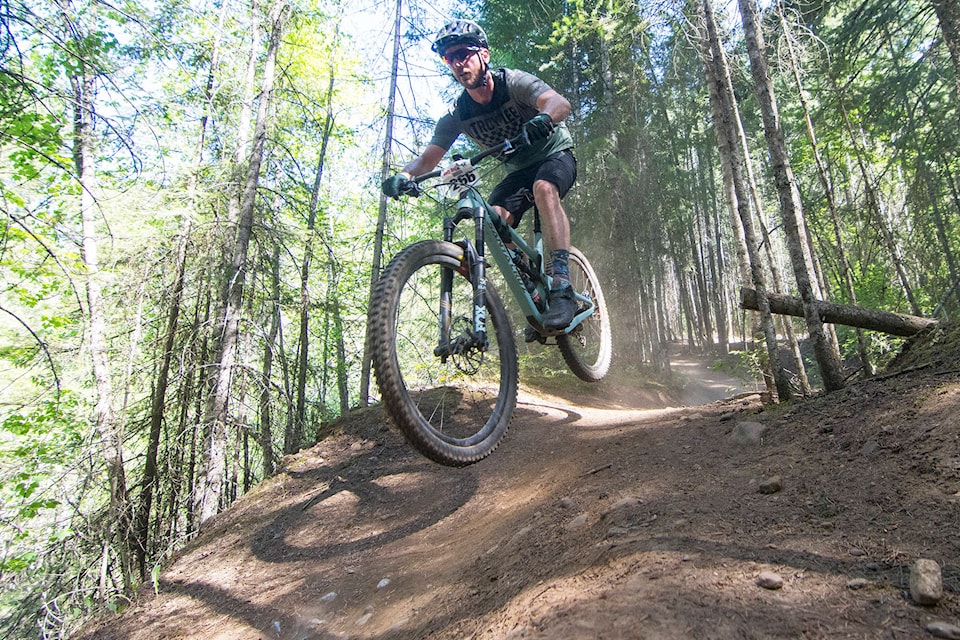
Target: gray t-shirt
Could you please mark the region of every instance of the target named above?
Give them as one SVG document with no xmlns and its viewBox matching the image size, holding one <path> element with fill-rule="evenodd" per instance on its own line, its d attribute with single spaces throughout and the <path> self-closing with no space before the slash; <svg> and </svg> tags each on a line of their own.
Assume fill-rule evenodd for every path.
<svg viewBox="0 0 960 640">
<path fill-rule="evenodd" d="M 525 123 L 539 113 L 536 106 L 537 98 L 551 87 L 531 73 L 510 69 L 492 70 L 494 81 L 493 99 L 487 105 L 476 103 L 465 90 L 437 123 L 431 143 L 447 150 L 462 132 L 482 147 L 488 148 L 520 134 Z M 508 171 L 515 171 L 541 162 L 552 154 L 573 147 L 572 139 L 564 124 L 560 123 L 548 137 L 518 151 L 504 163 Z"/>
</svg>

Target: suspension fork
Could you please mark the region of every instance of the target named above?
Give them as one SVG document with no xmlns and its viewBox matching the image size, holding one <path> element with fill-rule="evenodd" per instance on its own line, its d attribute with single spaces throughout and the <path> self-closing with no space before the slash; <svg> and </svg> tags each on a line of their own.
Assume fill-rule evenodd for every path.
<svg viewBox="0 0 960 640">
<path fill-rule="evenodd" d="M 443 267 L 441 271 L 441 293 L 439 323 L 439 341 L 435 352 L 444 362 L 447 356 L 474 348 L 487 349 L 486 327 L 486 311 L 485 298 L 486 286 L 483 227 L 485 216 L 484 208 L 477 206 L 461 206 L 454 217 L 445 217 L 443 223 L 444 241 L 453 242 L 454 230 L 460 222 L 472 218 L 474 222 L 475 236 L 474 243 L 466 242 L 456 243 L 463 246 L 464 252 L 460 269 L 466 269 L 473 287 L 472 331 L 470 336 L 451 336 L 453 320 L 452 313 L 452 293 L 455 268 Z"/>
</svg>

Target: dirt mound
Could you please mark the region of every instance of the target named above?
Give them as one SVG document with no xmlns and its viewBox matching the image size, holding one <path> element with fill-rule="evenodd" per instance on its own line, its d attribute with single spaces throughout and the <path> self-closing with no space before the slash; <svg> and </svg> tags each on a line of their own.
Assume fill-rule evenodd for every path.
<svg viewBox="0 0 960 640">
<path fill-rule="evenodd" d="M 960 626 L 960 366 L 960 332 L 948 327 L 910 345 L 896 371 L 796 405 L 762 408 L 756 395 L 697 407 L 642 410 L 577 405 L 568 398 L 524 396 L 505 442 L 489 459 L 466 469 L 442 468 L 414 454 L 387 425 L 378 407 L 345 416 L 337 436 L 284 461 L 283 470 L 237 502 L 165 569 L 155 592 L 146 588 L 136 604 L 118 616 L 101 620 L 80 637 L 102 640 L 176 638 L 230 639 L 431 638 L 918 638 L 932 621 Z M 917 558 L 932 558 L 942 567 L 943 598 L 934 606 L 916 606 L 909 596 L 910 567 Z M 761 573 L 773 574 L 771 588 L 758 585 Z"/>
</svg>

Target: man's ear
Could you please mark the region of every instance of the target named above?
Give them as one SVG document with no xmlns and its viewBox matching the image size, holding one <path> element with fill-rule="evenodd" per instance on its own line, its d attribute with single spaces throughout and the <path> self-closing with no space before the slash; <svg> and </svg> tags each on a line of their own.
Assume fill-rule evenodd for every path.
<svg viewBox="0 0 960 640">
<path fill-rule="evenodd" d="M 480 54 L 485 63 L 489 63 L 490 59 L 490 54 L 489 49 L 485 48 L 481 49 Z"/>
</svg>

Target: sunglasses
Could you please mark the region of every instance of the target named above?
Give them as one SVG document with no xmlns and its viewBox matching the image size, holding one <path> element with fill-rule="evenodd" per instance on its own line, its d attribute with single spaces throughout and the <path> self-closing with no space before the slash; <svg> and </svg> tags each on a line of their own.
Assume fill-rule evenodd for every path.
<svg viewBox="0 0 960 640">
<path fill-rule="evenodd" d="M 449 53 L 445 53 L 442 58 L 446 64 L 451 65 L 464 62 L 466 60 L 471 56 L 477 53 L 481 50 L 479 47 L 466 47 Z"/>
</svg>

